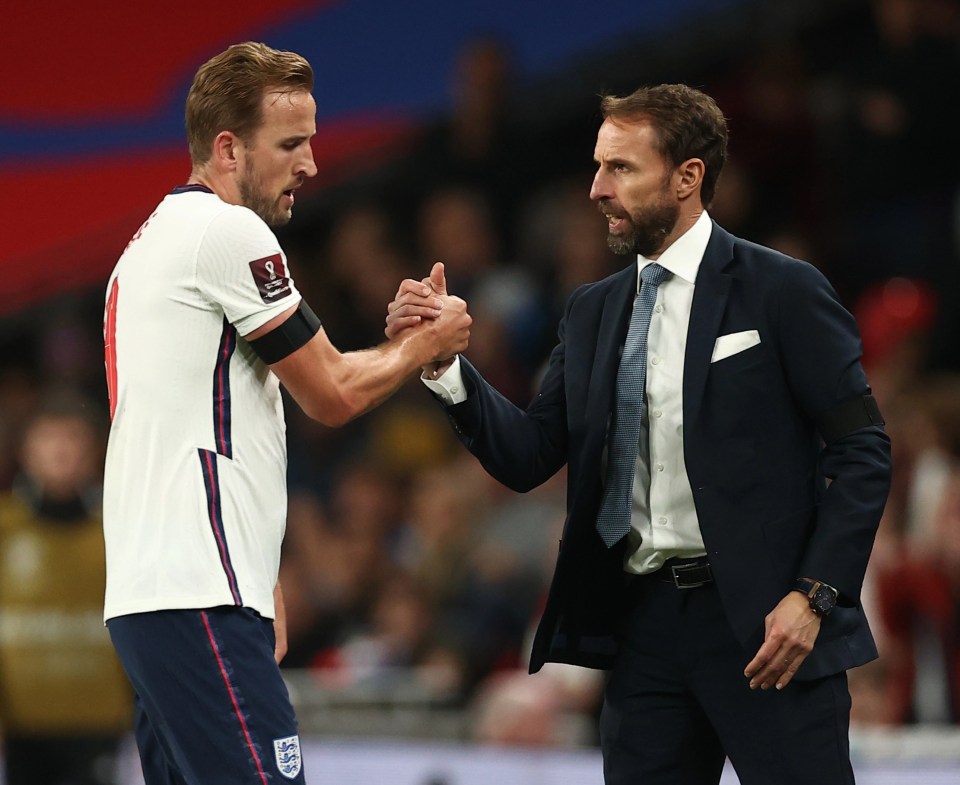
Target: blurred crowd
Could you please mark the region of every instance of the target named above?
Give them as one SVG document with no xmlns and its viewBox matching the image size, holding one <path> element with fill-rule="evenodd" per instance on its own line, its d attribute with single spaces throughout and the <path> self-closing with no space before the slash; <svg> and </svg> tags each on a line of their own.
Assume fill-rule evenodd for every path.
<svg viewBox="0 0 960 785">
<path fill-rule="evenodd" d="M 873 0 L 792 36 L 702 58 L 695 69 L 666 68 L 616 76 L 625 93 L 643 82 L 689 81 L 715 96 L 731 122 L 731 154 L 711 215 L 729 231 L 811 262 L 824 271 L 861 324 L 865 364 L 895 447 L 895 483 L 874 551 L 864 596 L 883 657 L 851 675 L 855 722 L 863 724 L 960 723 L 960 159 L 953 153 L 960 112 L 951 90 L 960 78 L 960 5 L 954 0 Z M 281 573 L 291 645 L 284 667 L 310 670 L 321 689 L 387 688 L 401 682 L 472 712 L 472 738 L 497 744 L 591 744 L 603 681 L 597 673 L 559 666 L 525 677 L 525 649 L 552 571 L 564 515 L 564 477 L 521 497 L 496 484 L 455 440 L 440 406 L 413 380 L 381 409 L 339 430 L 324 428 L 287 405 L 291 498 Z M 467 300 L 475 322 L 468 357 L 506 396 L 522 406 L 529 401 L 553 343 L 563 304 L 576 285 L 599 279 L 627 262 L 607 251 L 605 222 L 589 199 L 597 100 L 578 117 L 530 123 L 536 89 L 519 89 L 507 47 L 486 38 L 464 48 L 452 84 L 453 108 L 383 167 L 350 179 L 299 211 L 281 238 L 299 287 L 339 349 L 362 348 L 382 341 L 385 310 L 402 278 L 426 276 L 433 260 L 445 261 L 449 290 Z M 101 295 L 98 291 L 38 320 L 29 341 L 9 343 L 0 371 L 0 481 L 5 505 L 32 505 L 36 527 L 73 526 L 39 506 L 47 481 L 28 457 L 31 429 L 67 393 L 84 398 L 97 438 L 82 437 L 88 459 L 100 464 L 105 403 L 100 340 Z M 3 622 L 0 635 L 0 725 L 10 705 L 10 675 L 4 650 L 20 640 Z M 89 471 L 73 478 L 86 515 L 95 501 L 97 477 Z M 0 570 L 20 569 L 2 546 Z M 62 440 L 78 439 L 81 429 L 63 429 Z M 9 524 L 0 506 L 0 539 Z"/>
</svg>

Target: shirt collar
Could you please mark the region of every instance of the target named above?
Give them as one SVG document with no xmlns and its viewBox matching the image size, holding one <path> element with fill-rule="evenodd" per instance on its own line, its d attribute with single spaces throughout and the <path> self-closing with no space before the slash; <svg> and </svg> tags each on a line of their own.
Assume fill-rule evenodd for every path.
<svg viewBox="0 0 960 785">
<path fill-rule="evenodd" d="M 695 283 L 697 273 L 711 235 L 713 223 L 707 212 L 703 211 L 692 227 L 683 234 L 661 254 L 659 259 L 655 261 L 675 276 L 683 279 L 691 284 Z M 654 261 L 638 255 L 638 292 L 640 284 L 639 272 Z"/>
<path fill-rule="evenodd" d="M 198 183 L 188 183 L 188 184 L 177 186 L 170 192 L 173 194 L 178 194 L 192 192 L 202 192 L 210 194 L 215 193 L 208 187 Z"/>
</svg>

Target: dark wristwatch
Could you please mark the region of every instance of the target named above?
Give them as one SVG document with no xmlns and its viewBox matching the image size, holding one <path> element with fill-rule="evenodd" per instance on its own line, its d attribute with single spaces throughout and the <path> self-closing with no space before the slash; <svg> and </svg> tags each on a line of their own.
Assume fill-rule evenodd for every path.
<svg viewBox="0 0 960 785">
<path fill-rule="evenodd" d="M 823 582 L 800 577 L 795 583 L 794 590 L 803 593 L 808 597 L 810 607 L 817 616 L 828 616 L 836 605 L 839 591 Z"/>
</svg>

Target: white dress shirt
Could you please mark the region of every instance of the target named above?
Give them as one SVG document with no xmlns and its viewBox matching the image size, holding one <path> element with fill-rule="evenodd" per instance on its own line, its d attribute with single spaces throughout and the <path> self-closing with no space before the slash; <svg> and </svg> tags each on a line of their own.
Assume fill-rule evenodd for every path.
<svg viewBox="0 0 960 785">
<path fill-rule="evenodd" d="M 643 575 L 658 569 L 668 558 L 701 556 L 706 553 L 701 534 L 683 453 L 683 378 L 685 350 L 696 276 L 712 231 L 712 222 L 705 211 L 693 226 L 660 255 L 656 262 L 673 274 L 659 285 L 647 341 L 647 417 L 642 427 L 633 494 L 632 523 L 625 560 L 625 570 Z M 638 291 L 640 283 L 640 271 L 652 261 L 640 256 L 638 260 Z"/>
<path fill-rule="evenodd" d="M 683 455 L 683 405 L 682 388 L 686 342 L 696 276 L 712 231 L 712 222 L 705 211 L 690 229 L 677 239 L 655 262 L 673 273 L 659 286 L 648 335 L 646 387 L 647 393 L 647 418 L 642 429 L 633 493 L 632 522 L 624 566 L 628 572 L 643 574 L 657 570 L 668 558 L 701 556 L 706 554 Z M 467 399 L 458 357 L 450 368 L 435 380 L 423 377 L 422 382 L 448 406 Z M 654 261 L 637 256 L 637 284 L 639 292 L 641 269 Z"/>
</svg>

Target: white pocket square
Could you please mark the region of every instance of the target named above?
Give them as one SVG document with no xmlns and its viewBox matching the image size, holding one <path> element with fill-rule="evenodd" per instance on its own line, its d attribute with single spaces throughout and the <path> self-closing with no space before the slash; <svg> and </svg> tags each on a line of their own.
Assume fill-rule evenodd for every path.
<svg viewBox="0 0 960 785">
<path fill-rule="evenodd" d="M 717 362 L 754 346 L 761 342 L 758 330 L 748 330 L 720 336 L 717 338 L 711 359 L 711 363 Z"/>
</svg>

